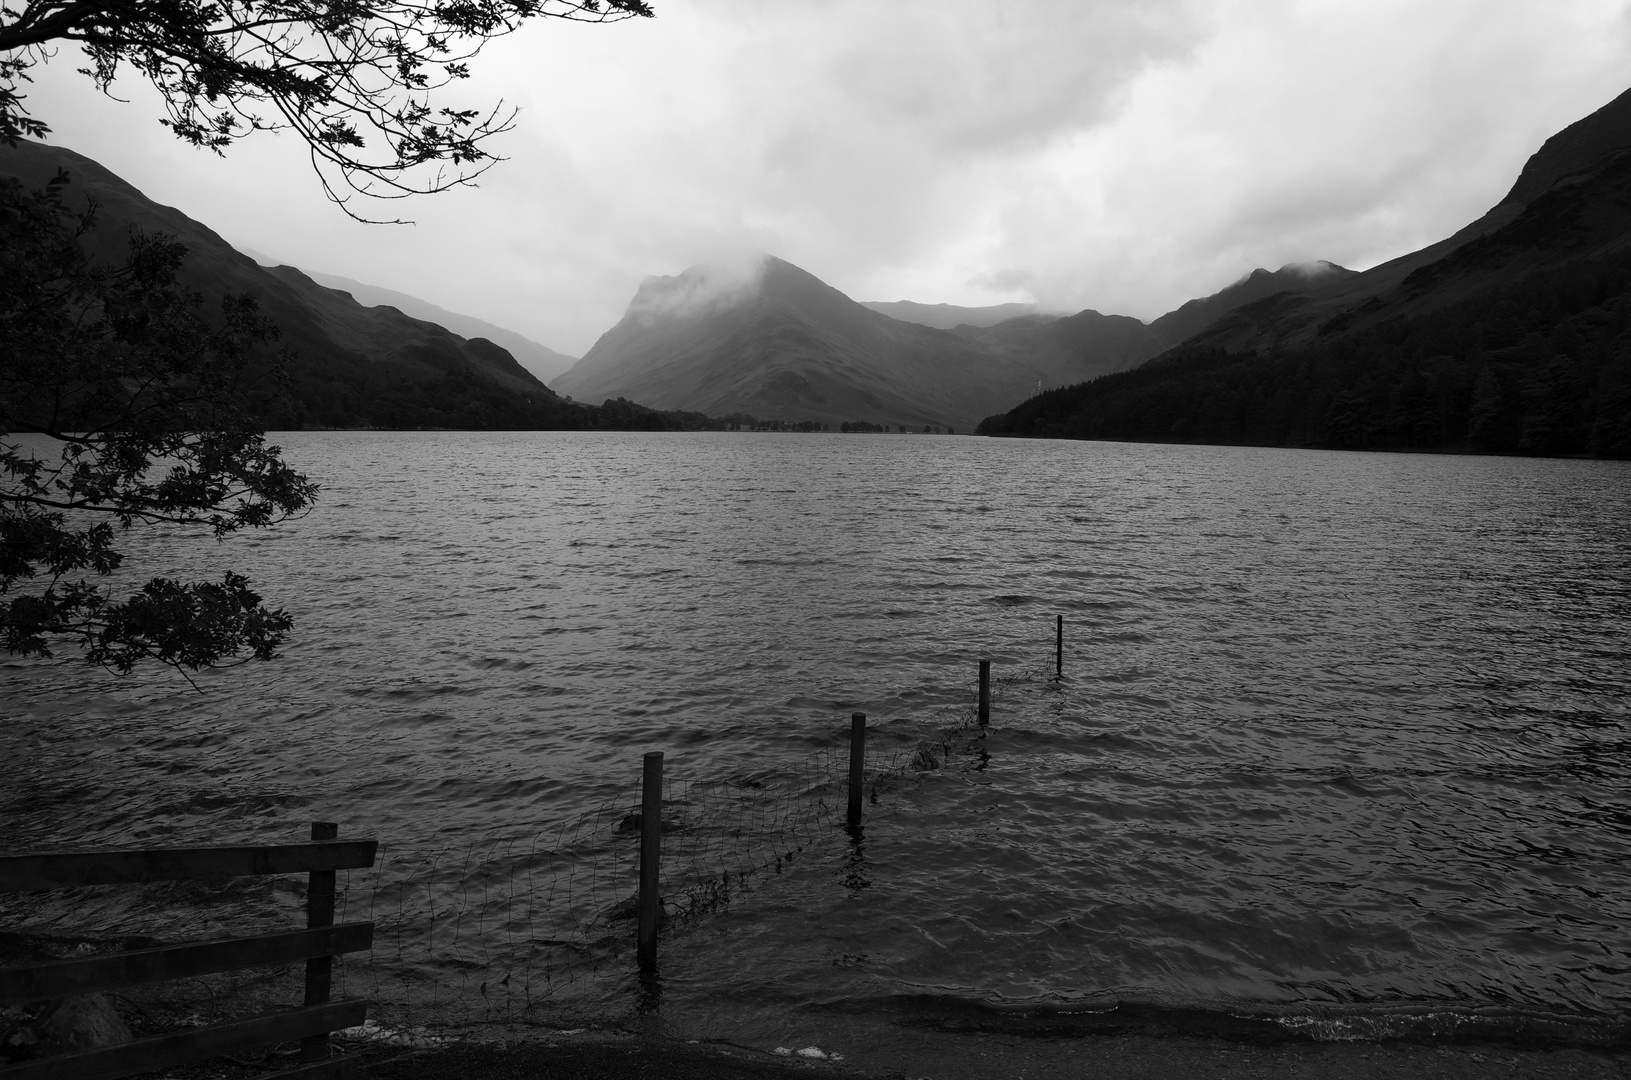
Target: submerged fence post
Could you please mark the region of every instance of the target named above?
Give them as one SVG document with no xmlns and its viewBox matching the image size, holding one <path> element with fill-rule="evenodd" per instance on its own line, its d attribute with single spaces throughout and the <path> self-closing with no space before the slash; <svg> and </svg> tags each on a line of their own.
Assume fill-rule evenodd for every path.
<svg viewBox="0 0 1631 1080">
<path fill-rule="evenodd" d="M 1062 677 L 1063 655 L 1063 615 L 1059 614 L 1057 618 L 1056 629 L 1056 676 Z"/>
<path fill-rule="evenodd" d="M 980 660 L 979 668 L 978 724 L 983 727 L 988 724 L 990 713 L 990 660 Z"/>
<path fill-rule="evenodd" d="M 637 938 L 637 964 L 642 971 L 651 972 L 656 970 L 657 937 L 660 911 L 659 884 L 659 867 L 663 762 L 663 752 L 647 752 L 643 758 L 643 772 Z"/>
<path fill-rule="evenodd" d="M 337 872 L 329 870 L 309 872 L 307 903 L 307 927 L 312 928 L 333 926 Z M 306 959 L 304 1005 L 309 1006 L 324 1004 L 331 1000 L 333 956 L 328 955 Z M 323 1033 L 305 1037 L 301 1043 L 300 1061 L 307 1062 L 326 1060 L 330 1054 L 329 1035 Z M 338 828 L 336 823 L 312 822 L 310 836 L 313 843 L 337 840 Z"/>
<path fill-rule="evenodd" d="M 861 823 L 864 780 L 864 747 L 866 732 L 866 713 L 858 712 L 852 714 L 850 742 L 848 805 L 848 826 L 851 831 L 857 829 Z"/>
</svg>

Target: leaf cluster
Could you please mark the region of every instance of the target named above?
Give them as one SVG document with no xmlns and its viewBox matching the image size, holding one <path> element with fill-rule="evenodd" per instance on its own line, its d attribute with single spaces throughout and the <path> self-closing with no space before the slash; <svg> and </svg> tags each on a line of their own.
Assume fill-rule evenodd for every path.
<svg viewBox="0 0 1631 1080">
<path fill-rule="evenodd" d="M 219 152 L 252 131 L 288 129 L 305 141 L 324 189 L 344 207 L 352 192 L 391 199 L 469 183 L 494 161 L 482 143 L 511 126 L 516 113 L 500 104 L 485 109 L 443 104 L 438 92 L 470 76 L 469 63 L 488 40 L 511 33 L 531 18 L 602 22 L 652 14 L 645 0 L 140 0 L 0 0 L 0 140 L 14 143 L 19 136 L 44 137 L 49 127 L 26 113 L 19 88 L 31 67 L 61 43 L 75 43 L 89 62 L 81 71 L 106 93 L 125 67 L 151 83 L 164 99 L 165 123 L 183 141 Z"/>
<path fill-rule="evenodd" d="M 67 177 L 60 174 L 44 191 L 26 192 L 16 180 L 0 181 L 0 638 L 7 653 L 50 657 L 52 640 L 68 637 L 86 647 L 89 659 L 123 673 L 145 658 L 192 670 L 239 656 L 270 658 L 291 625 L 286 612 L 268 609 L 242 576 L 228 573 L 222 581 L 183 583 L 156 577 L 128 598 L 117 599 L 107 581 L 125 562 L 119 539 L 133 527 L 160 525 L 206 530 L 218 539 L 242 529 L 268 526 L 307 509 L 316 487 L 285 464 L 251 419 L 247 361 L 276 334 L 249 297 L 226 297 L 216 323 L 200 316 L 201 297 L 177 287 L 176 275 L 186 249 L 167 236 L 131 233 L 129 260 L 114 269 L 91 265 L 80 241 L 94 225 L 95 207 L 74 211 L 63 200 Z"/>
</svg>

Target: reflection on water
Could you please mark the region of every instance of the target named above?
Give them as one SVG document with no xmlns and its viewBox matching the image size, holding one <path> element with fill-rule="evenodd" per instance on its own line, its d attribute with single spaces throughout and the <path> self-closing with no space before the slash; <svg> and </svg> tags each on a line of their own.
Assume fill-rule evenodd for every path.
<svg viewBox="0 0 1631 1080">
<path fill-rule="evenodd" d="M 1052 661 L 1054 613 L 1067 615 L 1066 678 L 1014 694 L 970 751 L 869 804 L 864 834 L 665 947 L 664 1010 L 716 1028 L 754 1014 L 760 1034 L 840 1003 L 923 1001 L 1095 1008 L 1120 1000 L 1170 1008 L 1295 1009 L 1297 1017 L 1406 1008 L 1623 1016 L 1631 1000 L 1631 721 L 1631 467 L 1613 463 L 868 436 L 324 433 L 285 436 L 289 456 L 325 485 L 319 508 L 303 521 L 225 545 L 144 538 L 137 561 L 188 574 L 238 567 L 297 616 L 297 635 L 280 662 L 205 675 L 200 693 L 163 674 L 116 681 L 72 663 L 0 666 L 0 751 L 24 765 L 0 795 L 0 822 L 25 847 L 295 834 L 314 817 L 424 851 L 529 837 L 631 788 L 643 750 L 664 749 L 671 774 L 701 781 L 756 773 L 841 740 L 851 710 L 870 714 L 879 752 L 913 745 L 988 656 L 999 670 Z"/>
</svg>

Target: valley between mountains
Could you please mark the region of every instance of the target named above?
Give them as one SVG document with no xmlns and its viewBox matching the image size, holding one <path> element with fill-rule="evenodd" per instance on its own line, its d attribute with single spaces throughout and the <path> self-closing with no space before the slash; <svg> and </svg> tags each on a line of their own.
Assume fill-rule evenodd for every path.
<svg viewBox="0 0 1631 1080">
<path fill-rule="evenodd" d="M 977 309 L 906 301 L 859 302 L 774 255 L 737 267 L 700 266 L 643 282 L 624 314 L 582 358 L 568 357 L 513 332 L 407 295 L 288 266 L 265 266 L 180 210 L 158 205 L 95 162 L 62 148 L 24 141 L 0 149 L 0 177 L 33 191 L 66 171 L 68 199 L 96 205 L 96 227 L 84 241 L 98 261 L 119 265 L 132 229 L 171 234 L 188 247 L 182 282 L 215 311 L 224 295 L 249 294 L 279 330 L 280 340 L 259 361 L 287 372 L 286 391 L 264 397 L 259 418 L 271 428 L 358 427 L 687 429 L 752 426 L 974 432 L 991 435 L 1621 456 L 1631 450 L 1631 101 L 1631 90 L 1545 142 L 1500 204 L 1449 238 L 1360 273 L 1322 260 L 1259 271 L 1149 322 L 1090 309 L 1062 315 L 1019 303 Z"/>
</svg>

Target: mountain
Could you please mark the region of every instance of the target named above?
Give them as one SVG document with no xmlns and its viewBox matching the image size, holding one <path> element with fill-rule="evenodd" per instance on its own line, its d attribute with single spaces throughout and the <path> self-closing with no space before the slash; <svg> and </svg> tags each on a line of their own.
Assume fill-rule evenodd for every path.
<svg viewBox="0 0 1631 1080">
<path fill-rule="evenodd" d="M 1356 272 L 1325 261 L 1300 264 L 1289 264 L 1274 272 L 1259 268 L 1226 288 L 1208 297 L 1192 300 L 1150 323 L 1150 343 L 1152 356 L 1178 345 L 1208 327 L 1227 314 L 1248 304 L 1283 293 L 1304 294 L 1314 289 L 1334 285 L 1358 276 Z"/>
<path fill-rule="evenodd" d="M 1020 401 L 1039 381 L 1039 369 L 970 342 L 955 332 L 896 320 L 863 306 L 794 265 L 769 257 L 746 273 L 696 266 L 677 276 L 646 279 L 623 316 L 556 385 L 560 392 L 584 399 L 636 394 L 655 407 L 713 414 L 742 413 L 795 420 L 945 426 L 968 431 L 995 401 Z"/>
<path fill-rule="evenodd" d="M 1631 455 L 1631 90 L 1545 142 L 1499 204 L 1449 238 L 1358 274 L 1329 274 L 1299 293 L 1282 292 L 1236 307 L 1142 367 L 1040 395 L 980 424 L 988 434 L 1566 454 Z"/>
<path fill-rule="evenodd" d="M 625 402 L 606 411 L 565 402 L 490 339 L 462 337 L 433 322 L 414 318 L 393 307 L 363 307 L 345 292 L 326 288 L 293 267 L 265 268 L 227 244 L 218 234 L 173 208 L 161 206 L 95 162 L 63 148 L 22 140 L 14 147 L 0 146 L 0 177 L 16 177 L 26 190 L 41 189 L 61 169 L 72 178 L 65 197 L 70 205 L 96 204 L 96 227 L 81 240 L 94 261 L 121 266 L 129 254 L 127 236 L 132 229 L 171 234 L 189 250 L 179 275 L 181 285 L 202 295 L 204 316 L 218 309 L 223 295 L 250 294 L 281 333 L 276 347 L 293 351 L 285 366 L 291 383 L 288 394 L 267 406 L 261 420 L 270 428 L 333 427 L 569 428 L 607 426 L 676 426 L 677 418 L 663 418 Z M 268 348 L 253 361 L 262 368 L 274 359 Z"/>
<path fill-rule="evenodd" d="M 960 326 L 987 327 L 1009 320 L 1037 314 L 1035 304 L 1011 303 L 980 307 L 965 307 L 946 304 L 926 304 L 909 301 L 882 302 L 863 301 L 862 306 L 895 319 L 941 329 L 953 329 Z"/>
<path fill-rule="evenodd" d="M 1217 293 L 1191 301 L 1147 324 L 1129 316 L 1107 315 L 1090 309 L 1065 317 L 1031 315 L 984 327 L 961 325 L 955 331 L 969 341 L 1040 372 L 1043 384 L 1056 387 L 1080 382 L 1136 366 L 1177 345 L 1242 306 L 1279 294 L 1299 295 L 1332 282 L 1354 276 L 1354 272 L 1324 261 L 1286 266 L 1275 272 L 1260 268 Z"/>
<path fill-rule="evenodd" d="M 1063 317 L 1032 312 L 982 325 L 964 318 L 988 319 L 1027 304 L 981 309 L 944 305 L 857 303 L 791 264 L 772 258 L 750 274 L 697 266 L 676 277 L 648 278 L 621 319 L 555 386 L 562 393 L 591 400 L 614 395 L 638 396 L 657 407 L 820 421 L 972 427 L 993 403 L 1018 402 L 1043 387 L 1067 385 L 1134 367 L 1236 307 L 1269 296 L 1302 292 L 1353 273 L 1328 263 L 1260 270 L 1210 297 L 1195 300 L 1153 322 L 1090 310 Z M 890 310 L 956 323 L 950 330 L 884 314 Z"/>
<path fill-rule="evenodd" d="M 1155 354 L 1147 325 L 1130 316 L 1106 315 L 1090 309 L 1065 317 L 1031 315 L 986 327 L 960 326 L 953 332 L 967 341 L 1010 361 L 1036 370 L 1041 383 L 1055 386 L 1077 382 L 1106 373 L 1123 370 Z"/>
<path fill-rule="evenodd" d="M 305 270 L 306 276 L 324 287 L 348 293 L 364 307 L 393 307 L 415 319 L 436 324 L 468 339 L 484 338 L 506 349 L 520 365 L 545 384 L 551 383 L 576 363 L 578 358 L 559 353 L 518 333 L 474 317 L 454 312 L 407 294 L 359 282 L 345 277 Z M 272 262 L 254 252 L 246 252 L 265 266 Z"/>
</svg>

